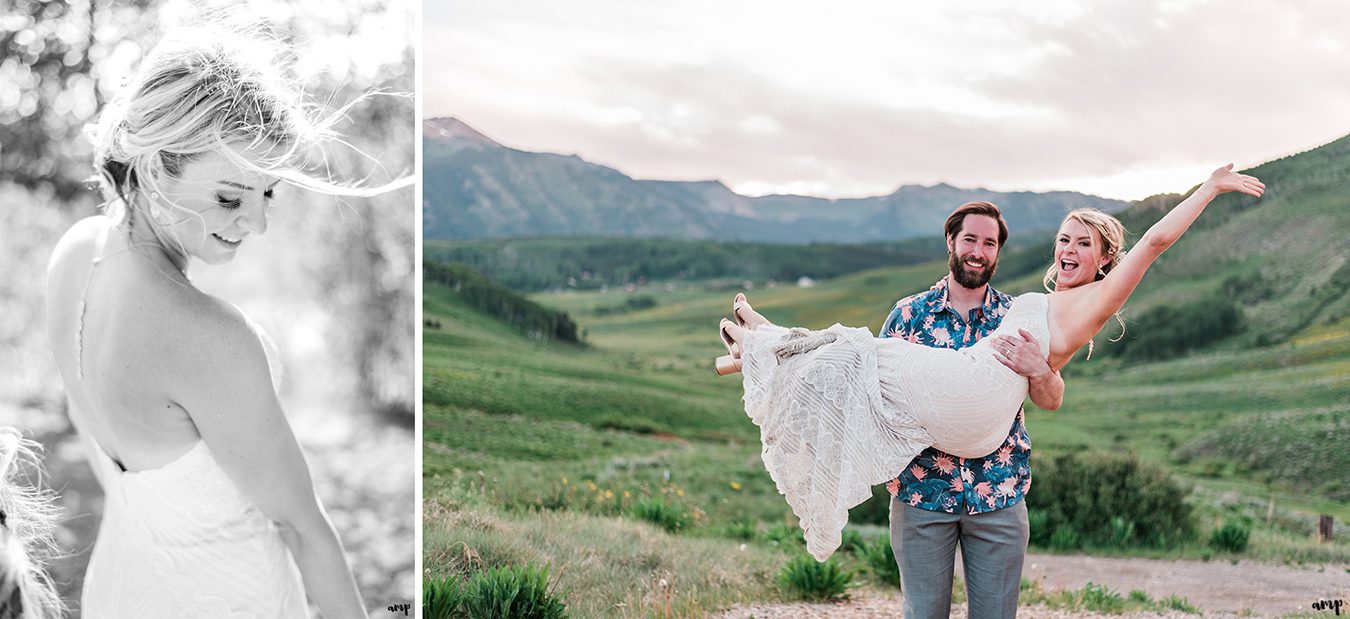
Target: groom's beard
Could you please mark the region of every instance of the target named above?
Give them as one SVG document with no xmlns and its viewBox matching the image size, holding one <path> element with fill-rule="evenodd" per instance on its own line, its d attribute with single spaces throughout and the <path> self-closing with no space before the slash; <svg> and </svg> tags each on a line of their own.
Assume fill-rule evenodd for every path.
<svg viewBox="0 0 1350 619">
<path fill-rule="evenodd" d="M 990 261 L 984 261 L 980 259 L 974 259 L 984 266 L 983 271 L 971 271 L 965 265 L 965 258 L 954 253 L 949 253 L 949 268 L 958 284 L 969 289 L 979 288 L 987 284 L 991 279 L 997 268 L 997 259 Z"/>
</svg>

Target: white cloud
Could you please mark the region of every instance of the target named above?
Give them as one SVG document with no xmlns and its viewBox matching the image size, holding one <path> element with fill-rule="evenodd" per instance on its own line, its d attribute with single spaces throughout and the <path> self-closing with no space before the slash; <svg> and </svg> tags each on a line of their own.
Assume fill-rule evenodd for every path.
<svg viewBox="0 0 1350 619">
<path fill-rule="evenodd" d="M 1214 166 L 1232 160 L 1242 167 L 1311 147 L 1350 132 L 1350 55 L 1338 25 L 1350 22 L 1350 4 L 1304 0 L 1273 5 L 1259 0 L 1114 0 L 948 5 L 857 1 L 818 3 L 700 0 L 659 3 L 599 0 L 585 2 L 461 0 L 426 4 L 423 65 L 426 115 L 455 115 L 495 139 L 520 149 L 575 153 L 642 178 L 717 179 L 746 192 L 803 191 L 830 197 L 875 195 L 905 184 L 938 182 L 1003 189 L 1078 189 L 1126 199 L 1187 188 Z"/>
</svg>

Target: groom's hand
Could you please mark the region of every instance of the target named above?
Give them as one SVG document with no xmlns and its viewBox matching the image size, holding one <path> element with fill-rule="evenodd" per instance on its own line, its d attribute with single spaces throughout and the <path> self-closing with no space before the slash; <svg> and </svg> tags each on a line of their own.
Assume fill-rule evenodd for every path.
<svg viewBox="0 0 1350 619">
<path fill-rule="evenodd" d="M 1024 329 L 1019 329 L 1018 337 L 997 335 L 991 343 L 997 359 L 1006 366 L 1029 380 L 1029 394 L 1036 405 L 1047 410 L 1057 410 L 1062 403 L 1064 388 L 1063 381 L 1059 374 L 1051 369 L 1041 352 L 1039 343 L 1032 334 Z"/>
<path fill-rule="evenodd" d="M 1031 380 L 1041 377 L 1051 371 L 1048 363 L 1041 353 L 1039 343 L 1032 334 L 1024 329 L 1019 329 L 1019 337 L 1005 336 L 1001 335 L 995 337 L 992 343 L 997 359 L 1004 365 L 1018 374 Z"/>
</svg>

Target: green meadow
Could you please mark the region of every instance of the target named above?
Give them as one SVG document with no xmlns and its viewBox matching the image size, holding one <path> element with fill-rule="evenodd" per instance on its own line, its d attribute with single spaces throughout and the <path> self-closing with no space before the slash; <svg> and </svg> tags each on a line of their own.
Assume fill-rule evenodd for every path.
<svg viewBox="0 0 1350 619">
<path fill-rule="evenodd" d="M 425 575 L 435 577 L 509 563 L 548 565 L 575 616 L 633 616 L 698 615 L 737 602 L 784 597 L 773 575 L 798 553 L 794 520 L 759 461 L 758 431 L 740 408 L 740 380 L 713 374 L 712 359 L 723 352 L 715 332 L 718 318 L 729 313 L 731 280 L 680 280 L 621 290 L 534 294 L 530 300 L 571 315 L 584 333 L 582 345 L 535 340 L 463 304 L 451 289 L 428 283 L 425 292 Z M 1350 320 L 1342 318 L 1310 325 L 1282 343 L 1258 347 L 1237 336 L 1179 358 L 1150 362 L 1128 361 L 1113 353 L 1108 333 L 1098 337 L 1092 360 L 1078 359 L 1066 369 L 1068 392 L 1059 412 L 1026 407 L 1037 463 L 1064 451 L 1130 453 L 1175 475 L 1188 489 L 1200 531 L 1195 540 L 1168 548 L 1097 548 L 1071 551 L 1209 559 L 1216 552 L 1206 543 L 1210 530 L 1232 521 L 1250 528 L 1252 541 L 1240 557 L 1297 563 L 1350 561 L 1350 541 L 1315 542 L 1316 514 L 1332 514 L 1340 524 L 1350 518 L 1350 456 L 1344 447 L 1350 422 Z M 808 287 L 759 285 L 747 293 L 758 309 L 776 323 L 822 328 L 834 322 L 877 329 L 897 297 L 926 289 L 946 271 L 945 263 L 866 270 Z M 1176 286 L 1219 288 L 1229 272 L 1180 283 L 1167 282 L 1153 295 L 1166 295 Z M 1038 275 L 1030 272 L 997 285 L 1010 293 L 1037 289 Z M 838 554 L 846 567 L 866 574 L 866 561 L 845 549 Z M 855 529 L 868 539 L 885 530 L 865 523 Z M 1158 304 L 1160 296 L 1145 296 L 1139 307 Z"/>
</svg>

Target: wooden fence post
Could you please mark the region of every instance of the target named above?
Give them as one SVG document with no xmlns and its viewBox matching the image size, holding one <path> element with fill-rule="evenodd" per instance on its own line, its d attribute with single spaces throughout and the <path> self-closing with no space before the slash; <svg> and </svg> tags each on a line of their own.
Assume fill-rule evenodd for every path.
<svg viewBox="0 0 1350 619">
<path fill-rule="evenodd" d="M 1333 530 L 1334 516 L 1327 514 L 1321 514 L 1319 518 L 1318 537 L 1318 542 L 1329 542 L 1333 540 Z"/>
</svg>

